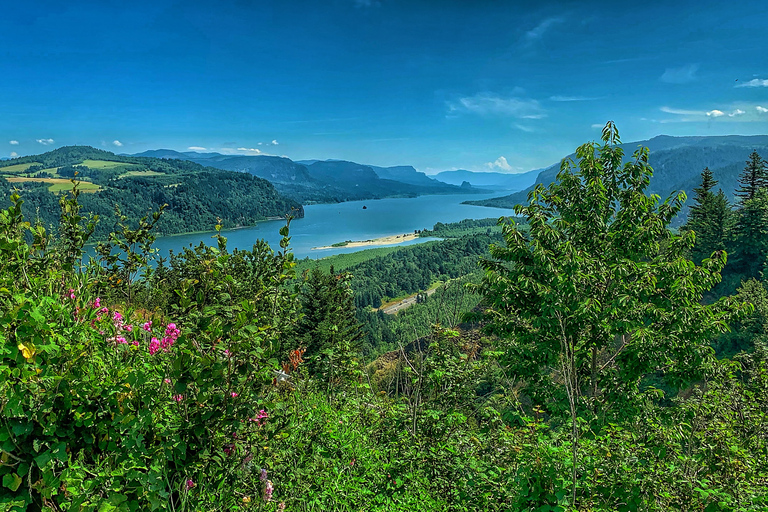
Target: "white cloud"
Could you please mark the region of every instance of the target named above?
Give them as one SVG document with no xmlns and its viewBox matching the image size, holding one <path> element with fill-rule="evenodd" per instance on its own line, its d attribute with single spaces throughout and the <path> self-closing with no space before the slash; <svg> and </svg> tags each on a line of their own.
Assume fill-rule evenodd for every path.
<svg viewBox="0 0 768 512">
<path fill-rule="evenodd" d="M 678 115 L 704 115 L 706 112 L 700 111 L 678 109 L 664 106 L 659 109 L 663 112 Z"/>
<path fill-rule="evenodd" d="M 596 100 L 601 98 L 596 97 L 574 96 L 566 96 L 556 95 L 549 98 L 551 101 L 562 102 L 590 101 Z"/>
<path fill-rule="evenodd" d="M 207 149 L 208 148 L 197 146 L 191 146 L 187 148 L 190 151 L 206 151 Z"/>
<path fill-rule="evenodd" d="M 565 21 L 562 17 L 552 17 L 546 19 L 540 23 L 535 27 L 527 32 L 525 36 L 529 43 L 537 40 L 541 39 L 548 30 L 552 26 Z"/>
<path fill-rule="evenodd" d="M 509 116 L 524 119 L 539 119 L 545 117 L 546 115 L 537 100 L 517 97 L 503 97 L 490 93 L 480 93 L 473 96 L 460 98 L 457 102 L 448 102 L 449 111 L 455 113 L 470 113 L 482 115 L 498 115 Z"/>
<path fill-rule="evenodd" d="M 604 127 L 604 124 L 596 123 L 591 125 L 591 128 L 596 129 L 594 128 L 601 129 Z"/>
<path fill-rule="evenodd" d="M 734 117 L 744 115 L 746 112 L 743 110 L 737 108 L 735 110 L 728 114 L 729 117 Z"/>
<path fill-rule="evenodd" d="M 261 150 L 254 148 L 239 147 L 238 149 L 237 147 L 237 151 L 244 152 L 251 154 L 262 154 Z"/>
<path fill-rule="evenodd" d="M 753 79 L 749 81 L 735 85 L 735 87 L 739 88 L 748 87 L 768 87 L 768 79 Z"/>
<path fill-rule="evenodd" d="M 10 155 L 11 158 L 15 158 L 18 157 L 18 153 L 14 152 L 11 152 Z"/>
<path fill-rule="evenodd" d="M 530 127 L 520 124 L 517 123 L 512 126 L 524 132 L 528 133 L 532 133 L 536 131 L 536 130 Z"/>
<path fill-rule="evenodd" d="M 725 113 L 719 110 L 716 109 L 706 112 L 707 117 L 713 118 L 720 117 L 725 115 Z"/>
<path fill-rule="evenodd" d="M 277 140 L 272 140 L 270 144 L 273 145 L 277 145 L 279 144 Z"/>
<path fill-rule="evenodd" d="M 47 139 L 38 139 L 36 140 L 39 144 L 46 145 L 50 145 L 55 143 L 54 139 L 49 138 Z"/>
<path fill-rule="evenodd" d="M 677 84 L 681 84 L 693 82 L 697 80 L 696 71 L 697 73 L 699 67 L 698 64 L 690 64 L 677 68 L 667 68 L 660 78 L 662 82 Z"/>
<path fill-rule="evenodd" d="M 506 171 L 510 171 L 514 169 L 509 164 L 504 156 L 501 156 L 493 162 L 489 162 L 484 165 L 490 169 L 500 169 Z"/>
<path fill-rule="evenodd" d="M 123 146 L 123 143 L 118 140 L 114 140 L 112 143 L 114 146 L 121 147 Z"/>
<path fill-rule="evenodd" d="M 758 105 L 758 106 L 755 107 L 758 113 L 762 114 L 768 112 L 768 108 L 763 107 Z"/>
<path fill-rule="evenodd" d="M 9 144 L 14 145 L 19 145 L 19 141 L 15 140 L 11 140 L 10 139 Z"/>
</svg>

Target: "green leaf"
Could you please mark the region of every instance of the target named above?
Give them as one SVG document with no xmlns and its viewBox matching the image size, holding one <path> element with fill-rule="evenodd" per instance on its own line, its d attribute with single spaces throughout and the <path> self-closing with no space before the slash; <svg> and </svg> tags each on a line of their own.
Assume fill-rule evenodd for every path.
<svg viewBox="0 0 768 512">
<path fill-rule="evenodd" d="M 3 478 L 3 486 L 9 489 L 14 492 L 18 490 L 22 482 L 22 478 L 15 473 L 6 474 Z"/>
</svg>

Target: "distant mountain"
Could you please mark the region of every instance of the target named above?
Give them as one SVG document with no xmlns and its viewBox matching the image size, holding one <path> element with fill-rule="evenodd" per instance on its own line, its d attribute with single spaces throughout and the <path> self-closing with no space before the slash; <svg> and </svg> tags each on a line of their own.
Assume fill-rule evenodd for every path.
<svg viewBox="0 0 768 512">
<path fill-rule="evenodd" d="M 517 174 L 494 172 L 478 172 L 463 170 L 443 171 L 435 175 L 435 179 L 448 184 L 460 185 L 464 182 L 468 182 L 475 187 L 481 187 L 496 190 L 503 190 L 518 191 L 527 188 L 533 184 L 542 169 Z"/>
<path fill-rule="evenodd" d="M 173 150 L 160 149 L 143 152 L 135 156 L 149 156 L 157 158 L 181 159 L 226 170 L 247 173 L 270 181 L 279 192 L 304 204 L 337 202 L 388 197 L 413 197 L 425 194 L 473 193 L 479 190 L 451 185 L 432 179 L 410 166 L 378 167 L 340 160 L 311 160 L 293 161 L 284 157 L 261 155 L 244 156 L 213 153 L 178 152 Z"/>
<path fill-rule="evenodd" d="M 58 225 L 59 212 L 58 194 L 72 188 L 70 180 L 76 176 L 84 193 L 79 198 L 84 212 L 100 216 L 95 237 L 104 239 L 115 224 L 115 206 L 127 217 L 133 224 L 150 210 L 156 210 L 165 203 L 167 207 L 157 226 L 159 234 L 170 234 L 213 229 L 220 219 L 224 227 L 251 225 L 258 221 L 287 215 L 303 216 L 303 207 L 299 203 L 280 194 L 269 181 L 243 173 L 224 170 L 176 158 L 168 159 L 119 155 L 85 146 L 69 146 L 42 154 L 0 162 L 0 203 L 7 205 L 12 188 L 19 189 L 24 202 L 23 211 L 28 219 L 40 218 L 44 226 Z"/>
<path fill-rule="evenodd" d="M 664 198 L 679 190 L 684 191 L 689 199 L 683 212 L 677 222 L 683 222 L 687 214 L 687 207 L 691 204 L 694 188 L 700 184 L 700 175 L 704 167 L 709 167 L 718 183 L 715 189 L 722 189 L 729 198 L 733 201 L 739 175 L 744 168 L 749 155 L 754 149 L 764 157 L 768 157 L 768 136 L 739 136 L 682 137 L 660 136 L 648 140 L 622 144 L 626 162 L 630 160 L 633 152 L 640 146 L 648 147 L 650 151 L 649 160 L 654 173 L 647 191 L 650 194 L 657 194 Z M 532 187 L 506 196 L 479 201 L 467 201 L 467 204 L 505 208 L 510 208 L 517 204 L 527 203 L 527 196 Z M 559 162 L 543 170 L 536 178 L 536 183 L 549 184 L 555 180 L 560 166 Z M 565 157 L 575 159 L 575 154 Z"/>
</svg>

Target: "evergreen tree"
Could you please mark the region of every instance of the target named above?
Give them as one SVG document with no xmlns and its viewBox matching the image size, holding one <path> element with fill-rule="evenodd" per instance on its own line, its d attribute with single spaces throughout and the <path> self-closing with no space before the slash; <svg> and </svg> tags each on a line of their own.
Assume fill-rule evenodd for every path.
<svg viewBox="0 0 768 512">
<path fill-rule="evenodd" d="M 332 266 L 328 274 L 317 268 L 306 272 L 299 292 L 300 310 L 301 315 L 294 332 L 295 342 L 306 349 L 304 356 L 311 375 L 322 375 L 329 383 L 351 373 L 355 358 L 359 352 L 364 334 L 356 318 L 353 292 L 349 286 L 350 273 L 335 273 Z"/>
<path fill-rule="evenodd" d="M 737 270 L 748 277 L 758 277 L 766 261 L 768 254 L 768 189 L 762 188 L 755 193 L 753 198 L 744 200 L 738 212 L 738 219 L 736 225 L 735 265 Z"/>
<path fill-rule="evenodd" d="M 750 155 L 746 163 L 747 164 L 739 179 L 740 186 L 735 195 L 740 198 L 742 204 L 748 200 L 754 199 L 759 189 L 768 185 L 768 173 L 765 162 L 755 150 Z"/>
<path fill-rule="evenodd" d="M 695 232 L 695 244 L 691 255 L 693 260 L 699 263 L 704 259 L 709 257 L 716 251 L 724 251 L 733 225 L 733 215 L 729 203 L 721 189 L 716 195 L 711 191 L 717 183 L 709 169 L 705 167 L 701 175 L 702 181 L 701 186 L 694 189 L 695 194 L 694 203 L 690 208 L 688 219 L 684 229 Z"/>
</svg>

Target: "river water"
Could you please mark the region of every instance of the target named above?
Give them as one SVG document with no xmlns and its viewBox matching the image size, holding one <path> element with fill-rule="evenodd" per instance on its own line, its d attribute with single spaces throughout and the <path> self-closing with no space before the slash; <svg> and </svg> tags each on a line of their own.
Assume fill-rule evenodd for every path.
<svg viewBox="0 0 768 512">
<path fill-rule="evenodd" d="M 291 249 L 297 258 L 320 258 L 335 254 L 354 252 L 363 249 L 341 247 L 322 250 L 312 250 L 313 247 L 327 246 L 348 240 L 359 241 L 412 232 L 416 230 L 431 229 L 436 222 L 448 223 L 468 219 L 475 219 L 513 215 L 513 210 L 464 205 L 459 203 L 466 200 L 475 200 L 498 196 L 499 192 L 486 194 L 428 195 L 412 198 L 399 198 L 345 202 L 336 204 L 325 204 L 305 206 L 305 218 L 293 220 L 290 225 Z M 265 239 L 274 250 L 278 250 L 281 237 L 277 231 L 285 225 L 285 221 L 264 221 L 255 226 L 225 231 L 223 235 L 228 239 L 227 249 L 250 249 L 257 239 Z M 216 245 L 212 232 L 159 237 L 155 243 L 160 255 L 167 256 L 170 249 L 177 253 L 183 246 L 198 245 L 201 241 L 210 245 Z M 428 237 L 401 244 L 407 245 L 429 241 Z"/>
</svg>

